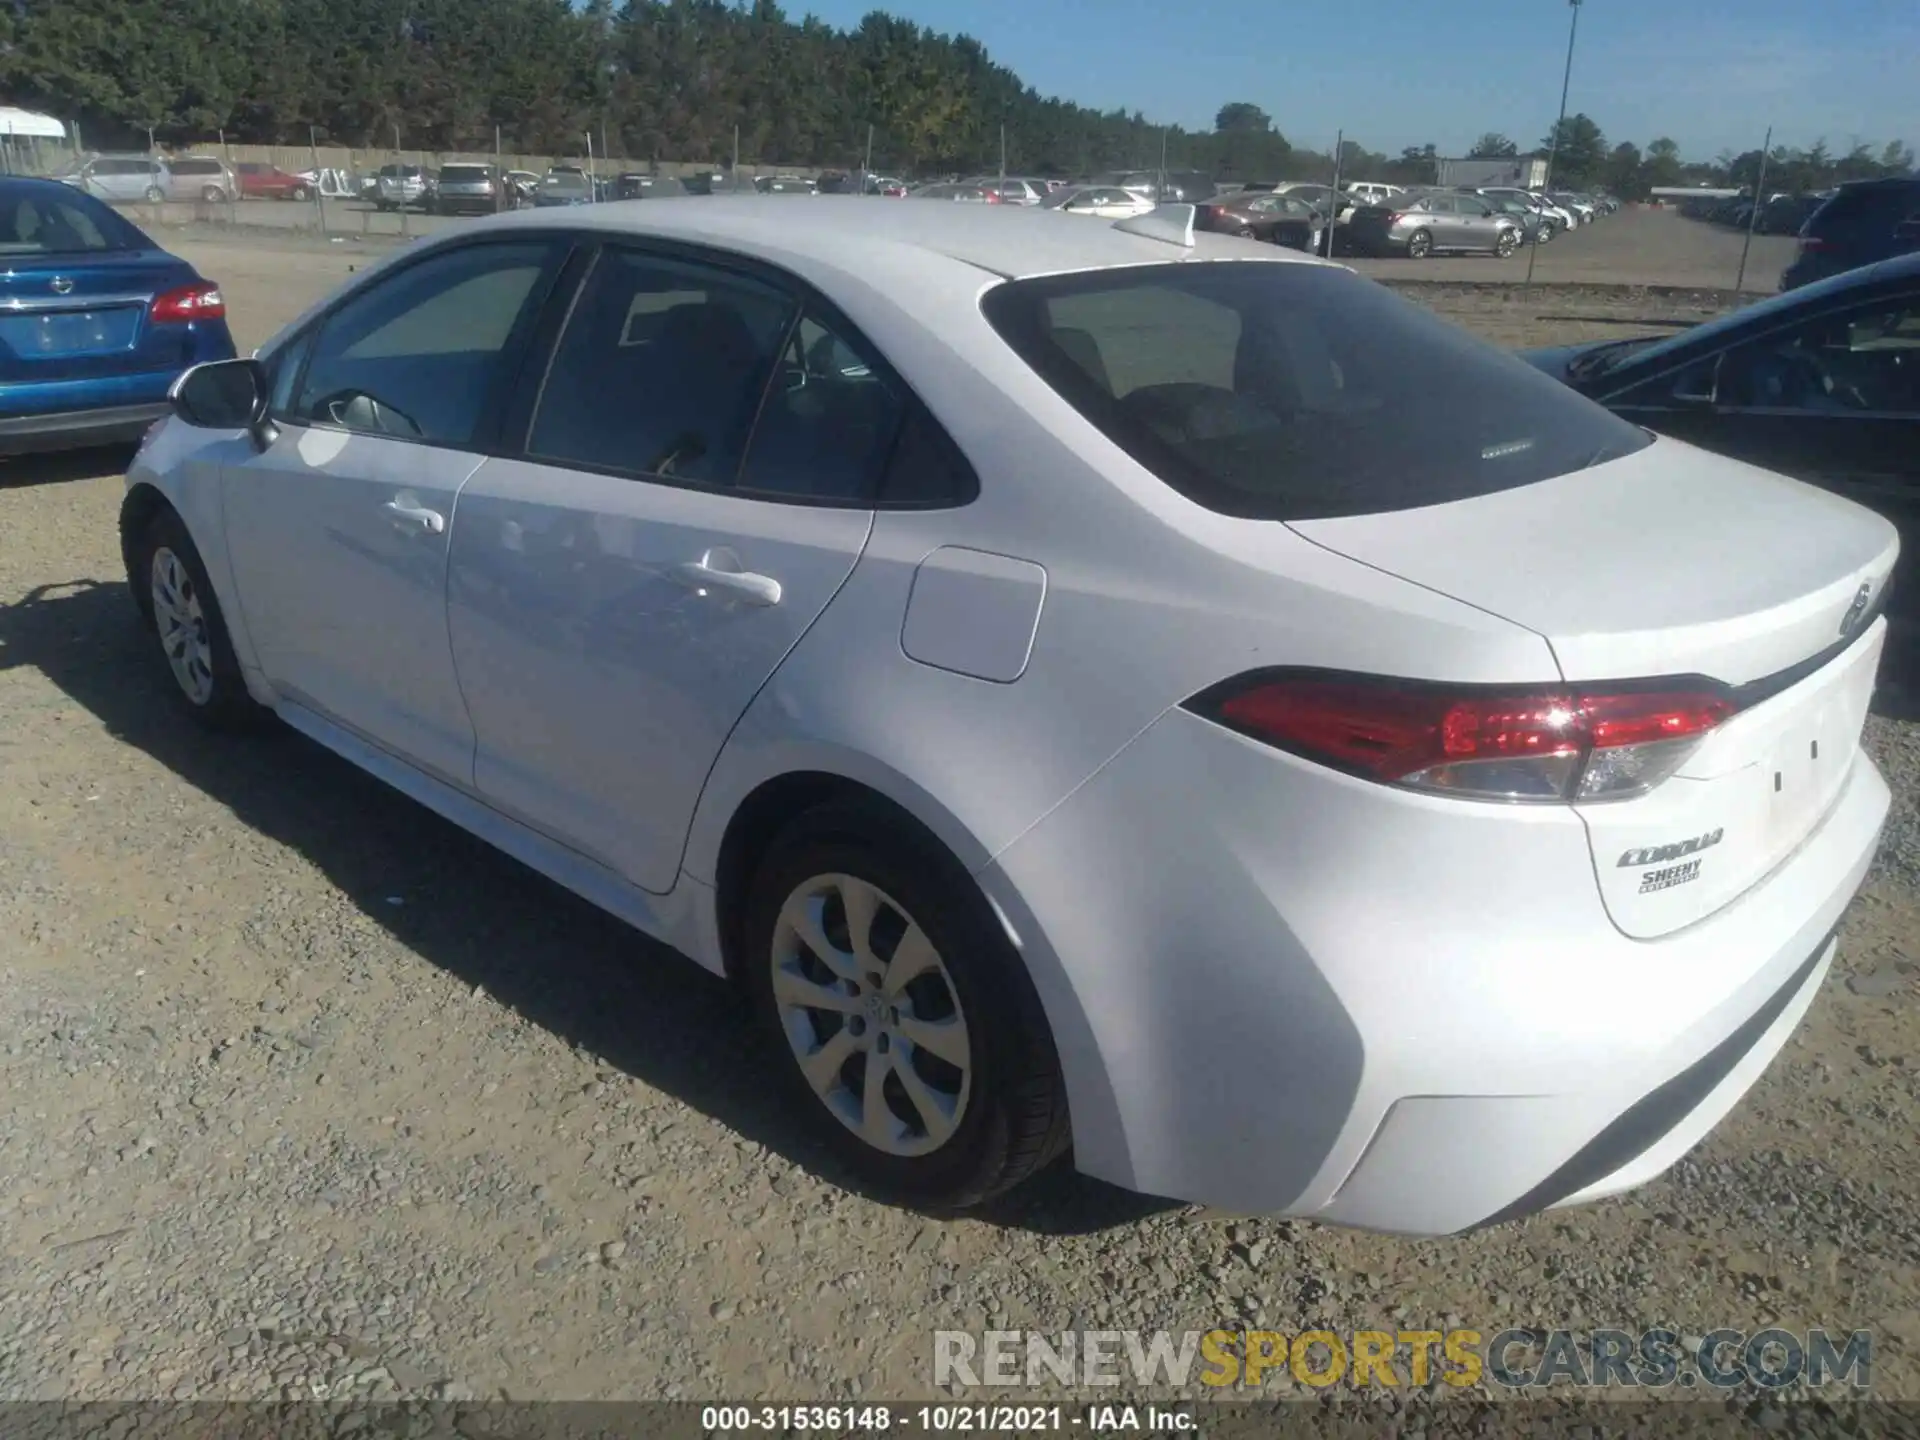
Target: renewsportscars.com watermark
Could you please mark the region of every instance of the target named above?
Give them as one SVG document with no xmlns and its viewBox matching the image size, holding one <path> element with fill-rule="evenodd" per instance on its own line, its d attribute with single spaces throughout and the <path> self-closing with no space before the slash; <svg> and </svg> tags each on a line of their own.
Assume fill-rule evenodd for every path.
<svg viewBox="0 0 1920 1440">
<path fill-rule="evenodd" d="M 1260 1389 L 1273 1384 L 1366 1389 L 1424 1388 L 1435 1382 L 1461 1390 L 1485 1386 L 1512 1391 L 1553 1387 L 1711 1390 L 1840 1386 L 1863 1392 L 1871 1387 L 1872 1338 L 1868 1331 L 1716 1330 L 1694 1340 L 1671 1330 L 1457 1329 L 1330 1330 L 1086 1331 L 936 1331 L 932 1350 L 935 1386 L 1039 1388 L 1046 1385 Z"/>
</svg>

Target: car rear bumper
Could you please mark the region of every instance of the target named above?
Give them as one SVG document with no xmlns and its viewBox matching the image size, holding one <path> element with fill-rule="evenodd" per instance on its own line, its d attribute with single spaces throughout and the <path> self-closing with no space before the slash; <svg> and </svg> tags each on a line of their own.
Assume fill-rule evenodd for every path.
<svg viewBox="0 0 1920 1440">
<path fill-rule="evenodd" d="M 1055 1026 L 1082 1170 L 1130 1188 L 1246 1213 L 1277 1212 L 1381 1231 L 1444 1235 L 1611 1193 L 1654 1178 L 1706 1134 L 1757 1079 L 1804 1013 L 1831 962 L 1831 937 L 1869 865 L 1890 800 L 1886 785 L 1863 751 L 1824 821 L 1768 879 L 1703 921 L 1656 941 L 1629 940 L 1609 920 L 1596 884 L 1587 832 L 1571 809 L 1482 805 L 1416 795 L 1341 776 L 1173 710 L 979 875 L 1021 945 Z"/>
<path fill-rule="evenodd" d="M 22 455 L 137 441 L 149 427 L 169 413 L 169 405 L 163 400 L 157 403 L 122 405 L 87 410 L 0 417 L 0 455 Z"/>
</svg>

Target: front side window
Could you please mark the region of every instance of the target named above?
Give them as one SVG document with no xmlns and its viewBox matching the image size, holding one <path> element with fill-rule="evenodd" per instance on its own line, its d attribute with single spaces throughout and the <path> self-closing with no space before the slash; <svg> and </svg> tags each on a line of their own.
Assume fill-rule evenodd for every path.
<svg viewBox="0 0 1920 1440">
<path fill-rule="evenodd" d="M 1540 372 L 1368 280 L 1338 269 L 1247 261 L 1134 267 L 1009 282 L 983 298 L 984 315 L 1015 352 L 1093 425 L 1159 479 L 1211 510 L 1253 518 L 1297 520 L 1386 512 L 1498 492 L 1576 471 L 1644 448 L 1651 437 Z"/>
<path fill-rule="evenodd" d="M 1860 413 L 1920 415 L 1920 297 L 1897 297 L 1824 317 L 1728 351 L 1721 363 L 1716 398 L 1722 407 L 1799 411 L 1810 413 Z"/>
<path fill-rule="evenodd" d="M 474 443 L 514 342 L 539 300 L 557 247 L 542 243 L 472 245 L 446 251 L 409 266 L 348 299 L 324 321 L 287 414 L 301 422 L 455 446 Z"/>
<path fill-rule="evenodd" d="M 747 435 L 790 326 L 795 301 L 785 291 L 748 276 L 698 263 L 622 250 L 603 252 L 574 305 L 546 378 L 525 448 L 537 459 L 708 484 L 731 484 L 737 475 Z"/>
</svg>

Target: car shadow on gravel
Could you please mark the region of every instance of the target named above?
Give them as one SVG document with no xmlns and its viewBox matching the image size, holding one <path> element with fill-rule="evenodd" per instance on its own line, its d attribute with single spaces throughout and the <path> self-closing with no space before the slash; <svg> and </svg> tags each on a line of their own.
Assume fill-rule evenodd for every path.
<svg viewBox="0 0 1920 1440">
<path fill-rule="evenodd" d="M 61 483 L 123 475 L 135 450 L 130 444 L 38 455 L 28 455 L 0 458 L 0 488 L 25 488 L 32 485 Z"/>
<path fill-rule="evenodd" d="M 180 711 L 164 670 L 146 640 L 125 582 L 86 581 L 37 588 L 16 604 L 0 605 L 0 670 L 31 668 L 100 720 L 113 737 L 145 753 L 224 806 L 253 831 L 302 855 L 395 939 L 462 982 L 485 992 L 596 1061 L 673 1096 L 748 1139 L 839 1185 L 851 1182 L 788 1107 L 767 1049 L 733 988 L 305 739 L 285 731 L 258 737 L 219 737 L 204 732 Z M 969 1218 L 1042 1234 L 1083 1235 L 1130 1223 L 1175 1206 L 1087 1179 L 1063 1164 Z"/>
</svg>

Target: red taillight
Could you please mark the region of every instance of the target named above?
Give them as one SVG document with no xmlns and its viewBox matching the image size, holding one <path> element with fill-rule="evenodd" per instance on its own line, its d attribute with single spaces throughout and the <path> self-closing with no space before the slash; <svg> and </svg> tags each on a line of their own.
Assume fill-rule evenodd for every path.
<svg viewBox="0 0 1920 1440">
<path fill-rule="evenodd" d="M 1389 212 L 1386 218 L 1386 223 L 1389 228 L 1396 225 L 1406 217 L 1404 212 Z"/>
<path fill-rule="evenodd" d="M 1385 783 L 1481 799 L 1594 802 L 1643 794 L 1675 772 L 1702 737 L 1734 712 L 1732 700 L 1705 681 L 1697 688 L 1596 691 L 1552 689 L 1505 692 L 1322 674 L 1254 676 L 1216 688 L 1191 701 L 1190 708 L 1248 736 L 1340 770 Z"/>
<path fill-rule="evenodd" d="M 1003 197 L 997 192 L 993 191 L 989 191 L 984 194 L 985 203 L 994 204 L 1003 203 Z"/>
<path fill-rule="evenodd" d="M 218 286 L 204 281 L 159 294 L 151 302 L 149 318 L 156 322 L 173 323 L 225 317 L 224 299 Z"/>
</svg>

